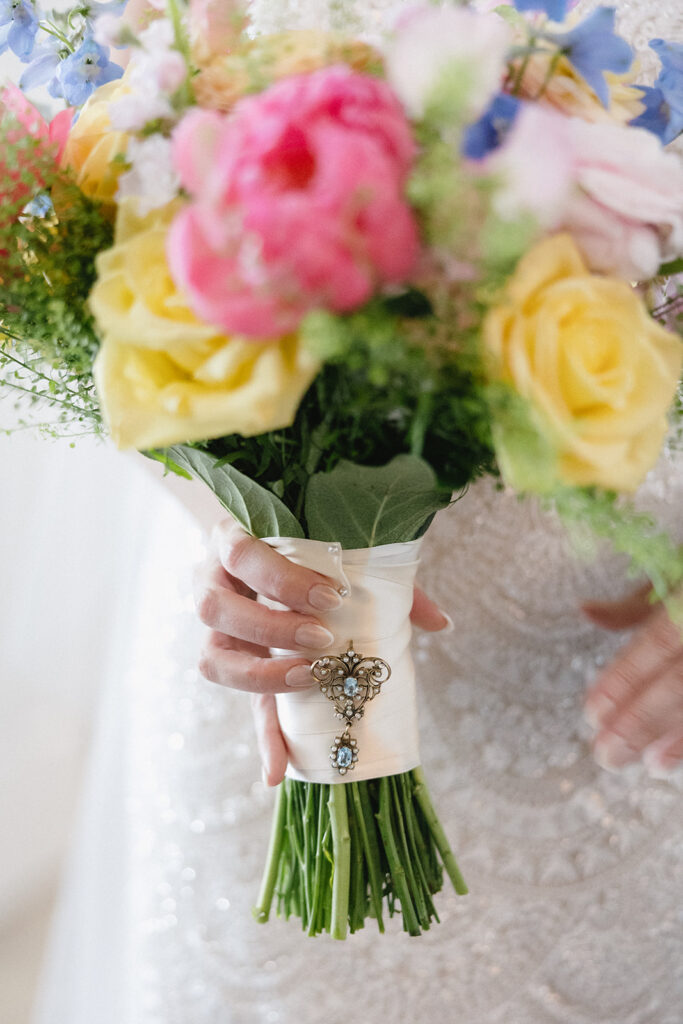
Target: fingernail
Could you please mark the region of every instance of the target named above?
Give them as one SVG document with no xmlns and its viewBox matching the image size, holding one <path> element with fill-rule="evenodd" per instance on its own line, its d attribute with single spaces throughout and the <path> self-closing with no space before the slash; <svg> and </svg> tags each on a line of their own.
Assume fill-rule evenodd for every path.
<svg viewBox="0 0 683 1024">
<path fill-rule="evenodd" d="M 635 750 L 620 737 L 614 734 L 610 734 L 596 743 L 593 749 L 593 754 L 596 761 L 601 767 L 607 770 L 617 770 L 639 758 L 639 752 Z"/>
<path fill-rule="evenodd" d="M 588 700 L 584 706 L 583 712 L 586 722 L 594 729 L 600 728 L 603 724 L 612 714 L 616 707 L 615 703 L 604 694 L 597 694 Z"/>
<path fill-rule="evenodd" d="M 455 627 L 453 620 L 443 609 L 439 608 L 440 613 L 446 621 L 446 625 L 439 631 L 443 634 L 448 634 L 454 631 Z"/>
<path fill-rule="evenodd" d="M 669 737 L 665 737 L 650 744 L 643 753 L 642 758 L 643 763 L 650 777 L 661 780 L 670 779 L 677 770 L 681 768 L 681 762 L 676 758 L 667 757 L 666 752 L 671 744 Z"/>
<path fill-rule="evenodd" d="M 261 776 L 262 782 L 265 787 L 269 787 L 268 775 L 265 766 L 262 766 L 261 771 Z"/>
<path fill-rule="evenodd" d="M 314 681 L 312 677 L 309 665 L 298 665 L 289 670 L 286 674 L 285 679 L 286 685 L 290 687 L 297 688 L 310 687 Z"/>
<path fill-rule="evenodd" d="M 333 634 L 323 626 L 311 623 L 305 623 L 296 630 L 295 639 L 297 645 L 317 649 L 328 647 L 334 640 Z"/>
<path fill-rule="evenodd" d="M 665 780 L 670 779 L 674 771 L 677 766 L 675 762 L 666 760 L 661 757 L 661 753 L 659 745 L 655 744 L 648 747 L 643 753 L 643 763 L 650 777 L 657 780 Z"/>
<path fill-rule="evenodd" d="M 324 611 L 336 609 L 342 604 L 342 594 L 329 585 L 317 584 L 312 587 L 309 591 L 309 602 L 312 607 Z"/>
</svg>

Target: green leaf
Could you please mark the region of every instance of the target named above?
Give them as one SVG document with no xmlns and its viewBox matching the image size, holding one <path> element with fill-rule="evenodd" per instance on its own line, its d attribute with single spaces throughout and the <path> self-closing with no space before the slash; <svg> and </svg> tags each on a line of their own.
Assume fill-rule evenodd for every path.
<svg viewBox="0 0 683 1024">
<path fill-rule="evenodd" d="M 673 276 L 683 272 L 683 258 L 679 258 L 661 265 L 658 271 L 658 275 L 663 276 Z"/>
<path fill-rule="evenodd" d="M 198 449 L 185 445 L 176 445 L 164 450 L 173 462 L 205 483 L 213 492 L 223 506 L 247 532 L 257 537 L 277 536 L 304 537 L 301 525 L 280 499 L 271 492 L 234 468 L 225 461 Z"/>
<path fill-rule="evenodd" d="M 370 547 L 415 539 L 430 516 L 450 503 L 450 493 L 439 488 L 434 472 L 423 459 L 412 455 L 399 455 L 382 467 L 362 466 L 343 460 L 331 472 L 312 475 L 307 488 L 305 506 L 309 535 L 313 539 L 340 542 L 343 548 Z"/>
</svg>

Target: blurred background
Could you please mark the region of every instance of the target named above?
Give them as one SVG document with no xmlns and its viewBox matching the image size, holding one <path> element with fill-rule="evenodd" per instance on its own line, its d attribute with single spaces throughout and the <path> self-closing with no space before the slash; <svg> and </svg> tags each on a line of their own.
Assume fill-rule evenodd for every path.
<svg viewBox="0 0 683 1024">
<path fill-rule="evenodd" d="M 101 684 L 110 634 L 108 626 L 116 612 L 126 542 L 127 510 L 136 489 L 133 461 L 119 459 L 91 439 L 79 440 L 72 450 L 67 442 L 41 440 L 22 429 L 9 437 L 0 435 L 0 823 L 0 1023 L 27 1024 L 60 875 L 78 802 L 93 716 Z M 0 82 L 19 79 L 22 65 L 10 54 L 0 55 Z M 0 400 L 0 431 L 17 423 L 11 400 Z"/>
<path fill-rule="evenodd" d="M 161 489 L 142 471 L 142 459 L 120 455 L 90 438 L 78 441 L 73 449 L 64 441 L 40 440 L 23 431 L 0 437 L 0 807 L 0 1023 L 27 1024 L 60 873 L 65 861 L 84 775 L 93 717 L 117 640 L 116 623 L 135 583 L 141 519 L 148 519 L 154 500 L 163 500 Z M 0 401 L 0 429 L 9 427 L 15 415 L 10 401 Z"/>
</svg>

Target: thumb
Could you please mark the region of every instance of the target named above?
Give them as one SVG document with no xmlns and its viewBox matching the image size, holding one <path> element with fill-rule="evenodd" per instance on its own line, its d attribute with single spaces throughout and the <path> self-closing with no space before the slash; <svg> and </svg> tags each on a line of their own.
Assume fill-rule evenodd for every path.
<svg viewBox="0 0 683 1024">
<path fill-rule="evenodd" d="M 619 601 L 586 601 L 581 606 L 582 613 L 591 621 L 599 627 L 610 630 L 619 630 L 628 629 L 641 624 L 653 613 L 657 605 L 650 600 L 652 586 L 648 583 Z"/>
<path fill-rule="evenodd" d="M 272 787 L 279 785 L 285 776 L 288 760 L 287 747 L 280 728 L 275 697 L 271 694 L 252 694 L 252 709 L 256 731 L 258 745 L 263 767 L 263 780 L 267 786 Z"/>
<path fill-rule="evenodd" d="M 450 632 L 454 627 L 452 621 L 417 585 L 414 589 L 414 598 L 410 616 L 413 623 L 420 628 L 431 632 L 442 631 Z"/>
</svg>

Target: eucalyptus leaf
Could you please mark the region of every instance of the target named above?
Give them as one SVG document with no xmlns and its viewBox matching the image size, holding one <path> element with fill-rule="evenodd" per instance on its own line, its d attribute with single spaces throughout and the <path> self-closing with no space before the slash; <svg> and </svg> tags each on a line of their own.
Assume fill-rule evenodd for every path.
<svg viewBox="0 0 683 1024">
<path fill-rule="evenodd" d="M 277 496 L 237 470 L 226 461 L 201 450 L 185 445 L 177 445 L 165 449 L 170 459 L 183 469 L 204 482 L 213 492 L 223 506 L 247 532 L 257 537 L 278 536 L 303 537 L 304 533 L 300 523 Z"/>
<path fill-rule="evenodd" d="M 451 493 L 439 488 L 434 472 L 423 459 L 412 455 L 399 455 L 382 467 L 363 466 L 343 460 L 331 472 L 314 474 L 308 483 L 305 506 L 309 535 L 312 539 L 339 542 L 343 548 L 360 548 L 413 540 L 435 512 L 449 504 Z"/>
</svg>

